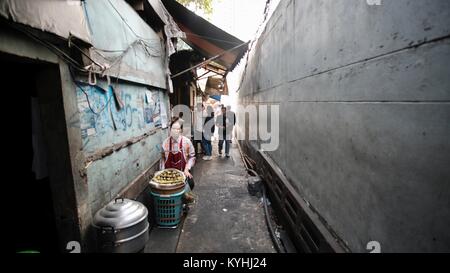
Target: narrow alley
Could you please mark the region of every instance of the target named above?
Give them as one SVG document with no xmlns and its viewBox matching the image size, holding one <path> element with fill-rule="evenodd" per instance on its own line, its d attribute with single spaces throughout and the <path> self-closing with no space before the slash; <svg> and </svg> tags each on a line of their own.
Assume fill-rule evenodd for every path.
<svg viewBox="0 0 450 273">
<path fill-rule="evenodd" d="M 14 242 L 12 253 L 105 253 L 168 254 L 176 258 L 205 254 L 235 254 L 234 258 L 282 256 L 287 253 L 450 253 L 450 0 L 31 0 L 0 0 L 0 63 L 4 69 L 0 72 L 5 108 L 11 108 L 3 116 L 5 141 L 6 174 L 13 176 L 5 195 L 14 198 L 11 218 Z"/>
</svg>

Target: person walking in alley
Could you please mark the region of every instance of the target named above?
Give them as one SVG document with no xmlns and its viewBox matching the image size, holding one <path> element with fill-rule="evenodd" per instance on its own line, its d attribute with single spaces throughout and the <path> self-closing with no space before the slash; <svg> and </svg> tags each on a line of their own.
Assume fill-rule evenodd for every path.
<svg viewBox="0 0 450 273">
<path fill-rule="evenodd" d="M 197 156 L 199 153 L 198 148 L 198 144 L 200 144 L 203 152 L 205 151 L 205 149 L 203 145 L 203 134 L 204 116 L 205 116 L 203 104 L 199 103 L 195 112 L 194 113 L 194 127 L 193 138 L 193 142 L 195 153 Z"/>
<path fill-rule="evenodd" d="M 172 168 L 177 169 L 183 172 L 187 178 L 185 199 L 187 203 L 191 203 L 194 201 L 194 197 L 191 191 L 193 190 L 195 185 L 192 174 L 190 172 L 195 163 L 195 153 L 193 145 L 189 138 L 182 135 L 183 130 L 178 117 L 174 117 L 170 125 L 170 136 L 163 142 L 162 151 L 162 158 L 160 164 L 160 169 L 162 170 Z"/>
<path fill-rule="evenodd" d="M 227 158 L 230 158 L 229 154 L 231 141 L 232 132 L 234 124 L 232 122 L 227 116 L 227 110 L 225 106 L 222 106 L 221 110 L 221 114 L 217 117 L 216 121 L 216 125 L 219 129 L 219 142 L 218 146 L 219 152 L 219 156 L 222 156 L 223 145 L 225 141 L 225 154 Z"/>
<path fill-rule="evenodd" d="M 203 146 L 205 149 L 205 155 L 202 159 L 207 161 L 212 160 L 212 146 L 211 141 L 215 131 L 215 127 L 214 112 L 213 108 L 209 105 L 207 108 L 207 117 L 206 115 L 203 131 Z"/>
<path fill-rule="evenodd" d="M 232 143 L 233 133 L 234 127 L 236 124 L 236 113 L 231 110 L 231 106 L 227 106 L 226 108 L 227 114 L 228 119 L 229 117 L 231 130 L 230 135 L 231 133 L 230 143 Z"/>
</svg>

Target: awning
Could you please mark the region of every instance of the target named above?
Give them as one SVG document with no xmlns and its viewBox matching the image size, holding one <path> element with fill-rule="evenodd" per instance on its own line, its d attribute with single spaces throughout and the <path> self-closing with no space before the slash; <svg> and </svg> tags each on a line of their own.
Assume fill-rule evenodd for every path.
<svg viewBox="0 0 450 273">
<path fill-rule="evenodd" d="M 47 32 L 52 33 L 67 39 L 71 36 L 73 36 L 91 45 L 91 37 L 87 25 L 82 2 L 74 0 L 69 1 L 51 0 L 0 0 L 0 16 L 17 23 L 25 25 Z"/>
<path fill-rule="evenodd" d="M 207 58 L 212 58 L 219 55 L 222 55 L 213 61 L 223 66 L 228 70 L 233 70 L 248 49 L 248 44 L 229 34 L 197 15 L 174 0 L 161 0 L 166 8 L 180 28 L 186 34 L 186 38 L 182 38 L 189 46 L 203 55 Z"/>
</svg>

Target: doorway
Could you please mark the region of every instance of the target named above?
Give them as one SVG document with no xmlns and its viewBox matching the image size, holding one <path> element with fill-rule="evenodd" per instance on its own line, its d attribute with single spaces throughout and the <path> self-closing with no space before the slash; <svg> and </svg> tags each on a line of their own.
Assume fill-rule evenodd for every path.
<svg viewBox="0 0 450 273">
<path fill-rule="evenodd" d="M 52 147 L 57 144 L 52 139 L 57 132 L 58 124 L 65 121 L 65 116 L 55 109 L 62 107 L 62 100 L 49 100 L 47 95 L 54 93 L 61 97 L 61 83 L 59 79 L 59 66 L 16 56 L 0 53 L 0 63 L 9 69 L 2 71 L 1 78 L 3 93 L 3 106 L 7 106 L 9 113 L 4 132 L 8 140 L 7 145 L 4 145 L 4 150 L 7 160 L 9 174 L 6 176 L 13 178 L 8 183 L 11 188 L 8 192 L 8 196 L 15 203 L 11 210 L 13 222 L 11 226 L 14 236 L 14 252 L 35 251 L 42 253 L 55 253 L 61 250 L 60 234 L 64 231 L 57 227 L 61 217 L 56 211 L 55 205 L 62 196 L 54 186 L 61 182 L 53 175 L 59 166 L 53 162 L 69 157 L 64 155 L 67 151 L 67 147 Z M 42 113 L 43 108 L 53 113 L 51 119 L 48 114 Z M 61 156 L 55 157 L 55 153 L 50 151 L 58 149 Z M 64 138 L 68 135 L 59 134 L 58 138 Z M 63 163 L 70 166 L 70 161 Z M 68 204 L 68 208 L 73 207 Z"/>
</svg>

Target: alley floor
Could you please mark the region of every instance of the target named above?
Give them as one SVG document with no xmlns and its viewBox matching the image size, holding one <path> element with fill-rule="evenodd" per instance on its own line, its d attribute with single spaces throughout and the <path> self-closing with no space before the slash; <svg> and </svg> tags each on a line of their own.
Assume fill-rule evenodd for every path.
<svg viewBox="0 0 450 273">
<path fill-rule="evenodd" d="M 248 194 L 246 172 L 235 140 L 229 153 L 231 158 L 219 157 L 217 143 L 213 143 L 213 161 L 204 161 L 199 157 L 192 173 L 196 182 L 194 192 L 197 197 L 196 202 L 191 207 L 183 222 L 175 229 L 161 229 L 154 227 L 151 232 L 149 241 L 145 249 L 145 253 L 268 253 L 275 252 L 265 221 L 263 205 L 260 199 Z"/>
</svg>

